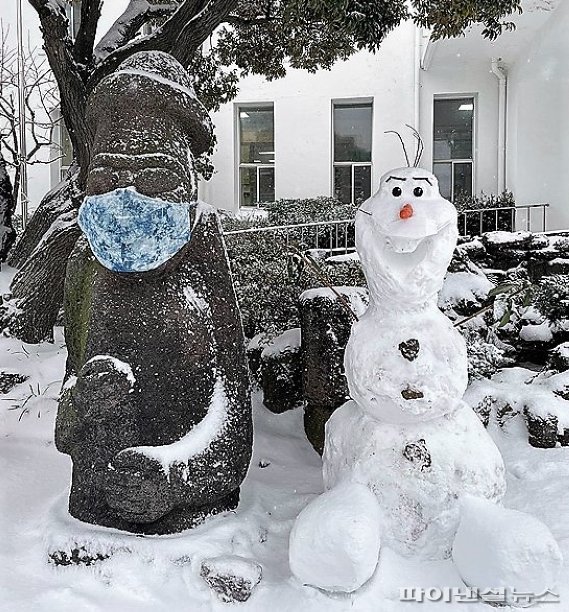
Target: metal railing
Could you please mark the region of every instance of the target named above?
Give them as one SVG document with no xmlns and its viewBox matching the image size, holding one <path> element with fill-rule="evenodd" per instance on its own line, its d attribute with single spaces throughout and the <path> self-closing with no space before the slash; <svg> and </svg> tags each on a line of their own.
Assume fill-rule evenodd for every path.
<svg viewBox="0 0 569 612">
<path fill-rule="evenodd" d="M 265 226 L 225 231 L 224 236 L 263 234 L 271 233 L 283 239 L 287 248 L 292 244 L 303 249 L 314 249 L 327 251 L 331 254 L 349 253 L 355 249 L 355 220 L 333 220 L 289 225 Z M 546 213 L 549 203 L 478 209 L 469 209 L 459 212 L 458 219 L 459 231 L 465 235 L 477 235 L 496 230 L 513 231 L 521 229 L 537 232 L 547 232 L 547 218 Z M 539 209 L 538 216 L 534 213 Z"/>
<path fill-rule="evenodd" d="M 303 249 L 314 249 L 326 251 L 332 254 L 347 254 L 355 249 L 355 220 L 336 220 L 277 226 L 265 226 L 243 229 L 225 231 L 224 236 L 229 236 L 271 233 L 279 237 L 283 237 L 287 248 L 292 244 Z"/>
<path fill-rule="evenodd" d="M 469 209 L 459 212 L 458 219 L 459 232 L 463 235 L 480 235 L 487 232 L 500 230 L 513 231 L 523 229 L 536 232 L 547 232 L 547 214 L 548 202 L 527 205 L 478 209 Z M 532 220 L 532 211 L 537 211 L 534 215 Z"/>
</svg>

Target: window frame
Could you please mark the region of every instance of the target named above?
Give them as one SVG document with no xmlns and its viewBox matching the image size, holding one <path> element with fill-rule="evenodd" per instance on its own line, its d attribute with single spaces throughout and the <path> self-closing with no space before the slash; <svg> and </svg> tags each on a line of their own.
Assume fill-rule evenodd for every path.
<svg viewBox="0 0 569 612">
<path fill-rule="evenodd" d="M 374 142 L 373 131 L 375 112 L 374 97 L 363 97 L 361 98 L 355 98 L 335 99 L 331 100 L 331 176 L 330 187 L 331 197 L 335 197 L 335 167 L 347 166 L 351 167 L 351 199 L 350 204 L 355 204 L 355 167 L 370 167 L 370 195 L 373 191 L 373 180 L 374 176 L 373 157 L 373 152 Z M 355 162 L 349 161 L 335 162 L 335 114 L 334 112 L 336 107 L 349 107 L 351 106 L 369 106 L 371 109 L 371 131 L 370 162 Z"/>
<path fill-rule="evenodd" d="M 451 186 L 450 201 L 454 203 L 455 195 L 455 165 L 460 164 L 469 164 L 471 168 L 471 192 L 473 196 L 476 192 L 476 178 L 477 160 L 476 156 L 477 146 L 478 93 L 454 93 L 450 94 L 436 94 L 433 96 L 432 113 L 432 128 L 431 132 L 432 144 L 432 154 L 431 171 L 435 175 L 435 164 L 451 164 Z M 449 159 L 435 159 L 435 105 L 438 100 L 451 101 L 472 101 L 473 105 L 472 128 L 472 149 L 471 158 Z"/>
<path fill-rule="evenodd" d="M 236 200 L 239 208 L 258 208 L 262 203 L 259 199 L 260 175 L 262 169 L 273 169 L 274 195 L 274 200 L 276 200 L 276 164 L 277 160 L 276 151 L 275 118 L 274 102 L 270 101 L 259 102 L 237 103 L 234 106 L 235 121 L 234 119 L 236 151 L 235 149 L 236 163 Z M 265 163 L 241 162 L 241 118 L 240 114 L 244 109 L 272 109 L 273 117 L 273 139 L 275 151 L 273 163 Z M 242 204 L 241 175 L 241 168 L 255 168 L 256 188 L 256 201 L 250 206 Z"/>
</svg>

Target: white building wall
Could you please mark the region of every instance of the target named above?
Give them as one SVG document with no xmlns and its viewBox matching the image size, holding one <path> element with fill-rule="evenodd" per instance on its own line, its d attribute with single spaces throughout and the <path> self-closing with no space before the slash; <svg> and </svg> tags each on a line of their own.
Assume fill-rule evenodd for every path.
<svg viewBox="0 0 569 612">
<path fill-rule="evenodd" d="M 427 71 L 421 71 L 421 110 L 420 117 L 421 133 L 425 141 L 425 151 L 422 166 L 432 171 L 433 149 L 433 101 L 436 96 L 448 96 L 452 97 L 475 96 L 474 152 L 474 193 L 494 194 L 498 189 L 497 169 L 498 165 L 498 148 L 497 144 L 499 120 L 498 111 L 498 80 L 490 71 L 490 63 L 480 61 L 466 65 L 458 57 L 455 61 L 440 63 L 434 61 Z"/>
<path fill-rule="evenodd" d="M 569 68 L 567 62 L 569 55 L 569 2 L 561 2 L 556 11 L 534 38 L 533 42 L 518 58 L 509 75 L 508 168 L 508 183 L 516 196 L 518 204 L 549 202 L 548 229 L 569 229 L 569 204 L 567 182 L 569 171 Z"/>
<path fill-rule="evenodd" d="M 238 196 L 236 108 L 242 104 L 274 102 L 275 119 L 275 198 L 295 198 L 332 194 L 332 102 L 340 100 L 373 99 L 372 191 L 377 188 L 381 174 L 393 167 L 405 165 L 400 145 L 393 136 L 384 134 L 385 129 L 405 130 L 404 123 L 414 123 L 415 104 L 414 59 L 415 27 L 408 23 L 401 26 L 388 36 L 377 55 L 361 52 L 344 62 L 339 62 L 329 71 L 320 71 L 314 74 L 299 70 L 290 70 L 284 79 L 271 82 L 256 76 L 247 77 L 240 84 L 240 93 L 233 102 L 225 105 L 213 116 L 218 144 L 213 160 L 216 171 L 211 180 L 200 185 L 200 198 L 220 208 L 236 210 L 238 204 Z"/>
</svg>

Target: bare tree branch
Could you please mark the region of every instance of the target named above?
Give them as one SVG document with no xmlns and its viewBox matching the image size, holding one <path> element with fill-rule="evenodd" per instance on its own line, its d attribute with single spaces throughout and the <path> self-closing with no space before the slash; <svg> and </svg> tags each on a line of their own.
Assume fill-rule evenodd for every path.
<svg viewBox="0 0 569 612">
<path fill-rule="evenodd" d="M 88 91 L 80 68 L 75 60 L 73 44 L 69 32 L 69 22 L 66 16 L 63 3 L 53 2 L 49 0 L 28 0 L 39 16 L 44 40 L 44 48 L 55 77 L 59 86 L 61 109 L 78 162 L 81 168 L 81 180 L 85 177 L 88 170 L 92 138 L 91 129 L 85 120 Z"/>
<path fill-rule="evenodd" d="M 88 66 L 92 61 L 94 44 L 97 27 L 101 14 L 102 0 L 83 0 L 81 6 L 81 15 L 80 26 L 76 36 L 73 52 L 76 61 L 81 65 Z"/>
</svg>

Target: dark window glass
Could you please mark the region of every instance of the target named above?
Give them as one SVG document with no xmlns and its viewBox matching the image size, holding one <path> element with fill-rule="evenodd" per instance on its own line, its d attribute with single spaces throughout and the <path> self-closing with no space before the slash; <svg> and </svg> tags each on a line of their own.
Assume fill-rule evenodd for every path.
<svg viewBox="0 0 569 612">
<path fill-rule="evenodd" d="M 247 107 L 239 109 L 240 149 L 240 163 L 246 163 L 265 164 L 274 163 L 274 113 L 272 107 Z"/>
<path fill-rule="evenodd" d="M 257 167 L 242 167 L 240 170 L 240 206 L 252 206 L 256 205 L 258 201 L 257 196 Z"/>
<path fill-rule="evenodd" d="M 454 166 L 454 198 L 462 196 L 472 196 L 472 163 L 456 163 Z"/>
<path fill-rule="evenodd" d="M 335 104 L 333 109 L 334 139 L 334 162 L 371 162 L 372 134 L 372 103 L 367 104 Z"/>
<path fill-rule="evenodd" d="M 443 198 L 450 200 L 452 199 L 452 163 L 440 163 L 434 163 L 433 171 L 439 182 L 439 190 Z"/>
<path fill-rule="evenodd" d="M 360 202 L 365 200 L 371 196 L 371 166 L 354 166 L 354 202 Z"/>
<path fill-rule="evenodd" d="M 434 160 L 472 159 L 473 151 L 474 98 L 462 98 L 460 99 L 435 99 L 434 104 Z"/>
<path fill-rule="evenodd" d="M 275 198 L 275 186 L 274 175 L 275 173 L 274 168 L 264 168 L 258 168 L 259 176 L 259 202 L 272 202 Z"/>
<path fill-rule="evenodd" d="M 352 199 L 352 187 L 351 180 L 352 168 L 350 165 L 334 166 L 334 197 L 343 203 L 351 203 Z"/>
</svg>

